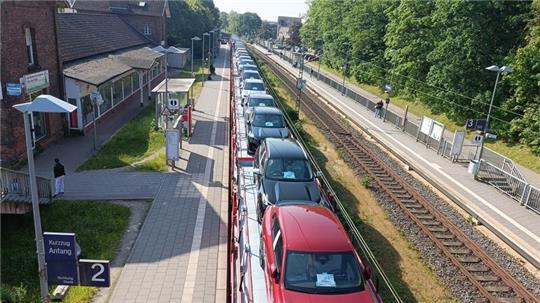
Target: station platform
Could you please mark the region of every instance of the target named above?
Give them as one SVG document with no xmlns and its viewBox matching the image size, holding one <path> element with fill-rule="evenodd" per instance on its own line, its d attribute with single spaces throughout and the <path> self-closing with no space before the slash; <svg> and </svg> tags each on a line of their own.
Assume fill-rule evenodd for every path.
<svg viewBox="0 0 540 303">
<path fill-rule="evenodd" d="M 340 92 L 314 77 L 310 77 L 309 73 L 303 73 L 307 88 L 315 91 L 322 97 L 340 111 L 347 114 L 350 119 L 384 146 L 435 187 L 446 195 L 463 209 L 473 216 L 538 269 L 540 269 L 540 216 L 489 185 L 476 181 L 467 171 L 467 167 L 459 163 L 453 163 L 437 154 L 434 150 L 426 148 L 423 144 L 389 123 L 385 123 L 380 119 L 375 117 L 374 113 L 348 97 L 342 96 Z M 259 46 L 254 46 L 259 50 L 267 55 L 272 60 L 288 70 L 294 75 L 298 74 L 298 70 L 285 60 Z M 372 100 L 380 99 L 356 87 L 352 87 L 350 82 L 348 88 Z M 327 73 L 320 72 L 328 77 L 336 77 Z"/>
<path fill-rule="evenodd" d="M 188 142 L 182 141 L 181 159 L 176 163 L 177 168 L 172 172 L 165 174 L 164 179 L 150 208 L 144 223 L 127 261 L 112 289 L 108 302 L 226 302 L 228 253 L 227 249 L 228 217 L 228 135 L 227 127 L 229 87 L 229 48 L 222 45 L 219 55 L 214 63 L 217 75 L 210 81 L 205 81 L 202 91 L 196 102 L 193 114 L 194 130 L 192 138 Z"/>
</svg>

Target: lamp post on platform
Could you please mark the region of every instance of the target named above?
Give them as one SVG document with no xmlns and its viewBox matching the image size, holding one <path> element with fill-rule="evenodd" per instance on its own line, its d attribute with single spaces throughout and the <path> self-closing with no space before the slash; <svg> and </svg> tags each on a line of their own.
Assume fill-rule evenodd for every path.
<svg viewBox="0 0 540 303">
<path fill-rule="evenodd" d="M 210 33 L 206 32 L 204 34 L 203 32 L 202 44 L 203 42 L 202 53 L 202 61 L 203 77 L 202 82 L 204 86 L 205 76 L 206 78 L 205 69 L 206 62 L 204 49 L 205 41 L 205 36 L 209 36 L 209 34 Z"/>
<path fill-rule="evenodd" d="M 191 52 L 191 70 L 192 78 L 194 75 L 194 41 L 199 41 L 202 39 L 196 36 L 191 38 L 192 45 Z"/>
<path fill-rule="evenodd" d="M 486 133 L 488 129 L 493 104 L 497 86 L 499 79 L 501 73 L 507 73 L 512 72 L 512 68 L 509 66 L 505 66 L 499 67 L 495 65 L 491 65 L 493 66 L 486 67 L 485 69 L 497 73 L 495 82 L 489 107 L 486 122 L 482 131 L 482 138 L 479 155 L 478 160 L 479 162 L 481 159 L 483 154 L 484 146 L 484 142 L 486 138 Z"/>
<path fill-rule="evenodd" d="M 23 113 L 24 122 L 25 138 L 28 166 L 34 225 L 36 246 L 37 250 L 38 267 L 40 286 L 40 292 L 41 302 L 49 302 L 48 285 L 45 258 L 45 252 L 43 238 L 43 233 L 41 223 L 37 185 L 32 146 L 32 133 L 29 116 L 34 112 L 55 113 L 69 113 L 74 111 L 77 107 L 69 103 L 49 95 L 40 95 L 31 102 L 17 104 L 12 107 Z"/>
<path fill-rule="evenodd" d="M 343 67 L 343 81 L 342 86 L 343 88 L 342 95 L 345 95 L 346 91 L 345 80 L 348 67 L 348 61 L 350 53 L 350 43 L 346 42 L 344 42 L 343 45 L 346 51 L 344 64 Z"/>
</svg>

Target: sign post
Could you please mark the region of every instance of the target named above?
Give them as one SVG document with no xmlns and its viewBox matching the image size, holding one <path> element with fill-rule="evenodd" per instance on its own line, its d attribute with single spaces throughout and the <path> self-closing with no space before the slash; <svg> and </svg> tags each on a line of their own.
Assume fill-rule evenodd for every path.
<svg viewBox="0 0 540 303">
<path fill-rule="evenodd" d="M 93 124 L 94 132 L 93 130 L 94 135 L 93 142 L 93 147 L 94 151 L 97 151 L 97 142 L 96 144 L 97 138 L 97 128 L 96 119 L 97 107 L 103 104 L 105 102 L 104 101 L 99 91 L 94 91 L 90 94 L 90 98 L 93 106 Z"/>
<path fill-rule="evenodd" d="M 45 251 L 45 256 L 48 278 L 48 283 L 58 285 L 78 285 L 77 260 L 77 245 L 74 233 L 67 233 L 45 232 L 43 235 Z"/>
<path fill-rule="evenodd" d="M 106 287 L 110 287 L 110 266 L 109 261 L 101 260 L 96 260 L 80 259 L 78 263 L 80 281 L 79 285 L 83 286 Z"/>
</svg>

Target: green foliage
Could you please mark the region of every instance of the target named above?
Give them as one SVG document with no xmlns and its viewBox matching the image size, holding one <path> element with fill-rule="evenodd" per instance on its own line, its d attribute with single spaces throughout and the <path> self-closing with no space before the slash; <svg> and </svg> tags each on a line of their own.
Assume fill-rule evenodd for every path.
<svg viewBox="0 0 540 303">
<path fill-rule="evenodd" d="M 302 22 L 295 22 L 290 25 L 289 32 L 289 36 L 288 41 L 286 41 L 287 44 L 295 46 L 299 46 L 301 43 L 300 31 L 302 26 Z"/>
<path fill-rule="evenodd" d="M 184 47 L 191 48 L 191 38 L 195 36 L 202 38 L 202 33 L 212 30 L 220 26 L 222 20 L 219 11 L 214 5 L 213 1 L 209 0 L 186 0 L 184 1 L 168 1 L 169 7 L 171 13 L 171 17 L 167 19 L 168 33 L 168 44 Z M 202 42 L 196 42 L 193 47 L 200 50 L 202 46 Z"/>
<path fill-rule="evenodd" d="M 277 24 L 268 22 L 269 21 L 262 21 L 262 25 L 258 33 L 258 37 L 264 40 L 276 39 L 277 31 Z"/>
<path fill-rule="evenodd" d="M 371 186 L 372 178 L 371 176 L 367 175 L 366 175 L 361 178 L 361 182 L 362 186 L 366 187 L 364 188 L 369 188 Z"/>
</svg>

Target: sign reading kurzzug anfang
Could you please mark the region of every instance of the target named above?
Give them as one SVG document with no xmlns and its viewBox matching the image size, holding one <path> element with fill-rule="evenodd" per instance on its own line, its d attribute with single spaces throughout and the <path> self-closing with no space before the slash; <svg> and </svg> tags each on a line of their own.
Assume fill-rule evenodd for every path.
<svg viewBox="0 0 540 303">
<path fill-rule="evenodd" d="M 49 87 L 49 75 L 48 70 L 44 70 L 36 73 L 24 75 L 23 78 L 23 82 L 27 93 L 29 94 L 43 89 Z"/>
<path fill-rule="evenodd" d="M 47 265 L 47 274 L 49 283 L 57 285 L 75 285 L 79 283 L 77 268 L 77 252 L 75 234 L 73 233 L 65 233 L 45 232 L 43 236 L 45 252 L 45 258 Z"/>
</svg>

